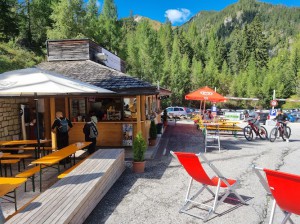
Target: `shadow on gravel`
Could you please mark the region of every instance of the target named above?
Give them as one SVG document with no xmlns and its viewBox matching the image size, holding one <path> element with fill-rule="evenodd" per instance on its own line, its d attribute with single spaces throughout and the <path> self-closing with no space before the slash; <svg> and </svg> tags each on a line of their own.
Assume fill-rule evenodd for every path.
<svg viewBox="0 0 300 224">
<path fill-rule="evenodd" d="M 204 142 L 202 133 L 196 129 L 192 124 L 181 124 L 173 122 L 169 122 L 168 126 L 162 137 L 164 141 L 159 147 L 154 160 L 148 160 L 146 163 L 145 173 L 141 174 L 136 174 L 132 173 L 131 168 L 132 167 L 131 162 L 127 162 L 125 171 L 96 207 L 84 223 L 86 224 L 93 223 L 105 223 L 125 197 L 129 194 L 137 180 L 140 178 L 147 179 L 161 179 L 168 168 L 180 167 L 180 164 L 169 166 L 173 158 L 170 154 L 170 151 L 178 151 L 198 153 L 204 151 Z M 243 144 L 248 145 L 250 144 L 247 142 L 243 143 L 231 141 L 223 142 L 228 148 L 228 150 L 240 150 Z M 222 160 L 227 160 L 234 159 L 234 156 L 229 158 L 222 158 Z M 256 142 L 252 144 L 260 144 Z"/>
</svg>

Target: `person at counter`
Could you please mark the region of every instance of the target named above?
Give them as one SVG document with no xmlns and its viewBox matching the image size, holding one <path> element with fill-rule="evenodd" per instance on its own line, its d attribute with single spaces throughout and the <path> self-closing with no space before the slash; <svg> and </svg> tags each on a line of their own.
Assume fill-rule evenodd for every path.
<svg viewBox="0 0 300 224">
<path fill-rule="evenodd" d="M 87 142 L 91 142 L 93 143 L 88 146 L 88 153 L 91 154 L 95 152 L 96 148 L 96 139 L 98 135 L 98 132 L 97 127 L 91 119 L 91 117 L 89 116 L 86 117 L 86 122 L 83 129 L 83 132 L 85 136 L 85 141 Z"/>
<path fill-rule="evenodd" d="M 60 149 L 61 149 L 69 145 L 69 135 L 68 133 L 69 131 L 73 126 L 70 120 L 63 116 L 63 114 L 61 111 L 57 111 L 59 112 L 56 112 L 56 118 L 52 126 L 52 132 L 56 133 L 57 144 L 57 148 Z"/>
</svg>

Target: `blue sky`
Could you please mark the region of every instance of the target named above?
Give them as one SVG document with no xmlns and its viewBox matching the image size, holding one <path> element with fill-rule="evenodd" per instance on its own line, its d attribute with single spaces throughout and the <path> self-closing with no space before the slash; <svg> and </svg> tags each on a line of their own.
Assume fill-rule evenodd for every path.
<svg viewBox="0 0 300 224">
<path fill-rule="evenodd" d="M 119 18 L 128 17 L 130 13 L 130 10 L 132 10 L 134 15 L 139 15 L 151 18 L 151 19 L 160 21 L 161 22 L 165 22 L 167 16 L 169 18 L 173 25 L 179 25 L 187 21 L 194 15 L 201 10 L 221 10 L 229 5 L 237 2 L 237 0 L 115 0 L 115 4 L 117 5 Z M 280 4 L 288 6 L 295 6 L 300 7 L 300 0 L 263 0 L 261 1 L 276 4 Z M 97 0 L 102 6 L 103 0 Z"/>
</svg>

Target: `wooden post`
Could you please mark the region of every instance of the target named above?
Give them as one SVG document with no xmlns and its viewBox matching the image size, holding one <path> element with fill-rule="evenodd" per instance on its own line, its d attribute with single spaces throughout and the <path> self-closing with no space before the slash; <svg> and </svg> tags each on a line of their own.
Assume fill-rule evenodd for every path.
<svg viewBox="0 0 300 224">
<path fill-rule="evenodd" d="M 141 120 L 144 121 L 146 120 L 146 111 L 144 110 L 146 110 L 145 106 L 146 102 L 146 96 L 145 95 L 141 95 Z"/>
<path fill-rule="evenodd" d="M 68 97 L 65 97 L 65 117 L 69 119 L 70 121 L 69 112 L 69 102 Z"/>
<path fill-rule="evenodd" d="M 50 99 L 50 117 L 51 125 L 52 125 L 55 119 L 55 115 L 56 117 L 55 112 L 56 114 L 55 107 L 55 99 L 56 98 L 52 97 Z M 51 132 L 52 148 L 55 149 L 57 148 L 56 135 L 55 133 Z"/>
<path fill-rule="evenodd" d="M 142 110 L 140 109 L 142 108 L 141 101 L 141 96 L 139 95 L 137 95 L 136 98 L 137 114 L 137 133 L 142 132 L 141 117 Z"/>
<path fill-rule="evenodd" d="M 44 101 L 45 102 L 44 105 L 44 125 L 45 135 L 44 137 L 48 139 L 51 138 L 51 124 L 52 126 L 50 119 L 49 120 L 50 114 L 50 102 L 49 98 L 45 98 Z"/>
</svg>

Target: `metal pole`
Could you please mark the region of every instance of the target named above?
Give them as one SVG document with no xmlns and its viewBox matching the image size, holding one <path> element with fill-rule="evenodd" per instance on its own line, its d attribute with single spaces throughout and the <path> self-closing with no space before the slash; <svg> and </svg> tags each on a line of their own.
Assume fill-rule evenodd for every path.
<svg viewBox="0 0 300 224">
<path fill-rule="evenodd" d="M 277 99 L 276 98 L 276 92 L 274 88 L 273 93 L 273 100 Z M 273 111 L 274 110 L 274 106 L 272 106 Z"/>
<path fill-rule="evenodd" d="M 39 158 L 40 154 L 40 126 L 39 121 L 38 106 L 38 100 L 37 98 L 33 99 L 35 100 L 36 112 L 36 122 L 37 128 L 36 126 L 37 130 L 36 128 L 37 132 L 37 153 Z M 37 97 L 37 95 L 35 92 L 35 97 Z"/>
</svg>

